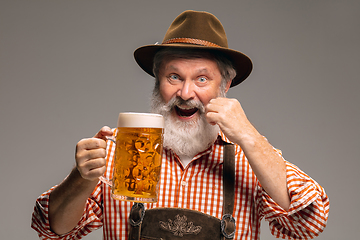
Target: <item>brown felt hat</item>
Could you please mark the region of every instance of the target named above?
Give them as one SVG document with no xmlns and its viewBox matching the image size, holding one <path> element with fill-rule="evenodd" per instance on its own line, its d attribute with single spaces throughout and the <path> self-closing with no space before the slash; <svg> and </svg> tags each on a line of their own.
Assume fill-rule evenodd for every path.
<svg viewBox="0 0 360 240">
<path fill-rule="evenodd" d="M 138 64 L 144 71 L 154 77 L 153 68 L 153 60 L 154 56 L 158 50 L 169 47 L 174 48 L 208 49 L 214 52 L 219 51 L 231 61 L 237 73 L 236 77 L 232 81 L 231 87 L 235 86 L 243 81 L 248 77 L 252 70 L 252 61 L 244 54 L 235 50 L 229 49 L 225 31 L 221 23 L 212 13 L 188 10 L 180 14 L 172 23 L 168 29 L 161 44 L 147 45 L 139 48 L 135 50 L 134 55 L 135 59 Z"/>
</svg>

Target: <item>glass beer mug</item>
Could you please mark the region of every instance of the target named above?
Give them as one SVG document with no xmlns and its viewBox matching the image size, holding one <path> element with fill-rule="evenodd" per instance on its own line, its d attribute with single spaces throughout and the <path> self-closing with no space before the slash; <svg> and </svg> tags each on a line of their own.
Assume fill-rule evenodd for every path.
<svg viewBox="0 0 360 240">
<path fill-rule="evenodd" d="M 116 144 L 115 155 L 114 159 L 112 180 L 109 181 L 103 177 L 99 179 L 111 186 L 113 199 L 137 202 L 157 202 L 158 190 L 158 184 L 160 176 L 162 156 L 163 134 L 164 124 L 163 115 L 146 113 L 119 113 L 116 138 L 115 140 Z"/>
</svg>

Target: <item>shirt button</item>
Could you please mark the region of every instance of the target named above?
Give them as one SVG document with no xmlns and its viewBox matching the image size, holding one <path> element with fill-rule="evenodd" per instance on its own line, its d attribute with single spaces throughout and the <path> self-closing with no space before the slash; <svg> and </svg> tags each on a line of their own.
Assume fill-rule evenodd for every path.
<svg viewBox="0 0 360 240">
<path fill-rule="evenodd" d="M 183 181 L 181 181 L 181 183 L 182 187 L 186 187 L 187 186 L 187 182 Z"/>
</svg>

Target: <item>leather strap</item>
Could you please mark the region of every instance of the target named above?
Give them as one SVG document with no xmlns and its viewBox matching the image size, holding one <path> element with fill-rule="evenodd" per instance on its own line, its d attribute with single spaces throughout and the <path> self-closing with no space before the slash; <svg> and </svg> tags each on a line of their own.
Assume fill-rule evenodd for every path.
<svg viewBox="0 0 360 240">
<path fill-rule="evenodd" d="M 224 142 L 223 155 L 223 163 L 224 161 L 223 168 L 223 216 L 221 222 L 221 229 L 222 233 L 227 239 L 231 239 L 234 237 L 236 228 L 235 224 L 235 220 L 232 215 L 234 207 L 235 187 L 235 156 L 234 145 L 229 143 Z"/>
<path fill-rule="evenodd" d="M 232 215 L 234 206 L 234 199 L 235 195 L 234 191 L 235 187 L 235 157 L 234 144 L 224 143 L 224 152 L 223 156 L 224 160 L 223 169 L 223 196 L 224 200 L 223 207 L 223 215 L 228 214 Z"/>
</svg>

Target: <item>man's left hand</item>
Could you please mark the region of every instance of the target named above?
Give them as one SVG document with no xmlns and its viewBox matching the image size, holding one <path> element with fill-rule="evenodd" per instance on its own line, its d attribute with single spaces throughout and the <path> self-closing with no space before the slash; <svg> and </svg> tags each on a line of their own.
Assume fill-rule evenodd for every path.
<svg viewBox="0 0 360 240">
<path fill-rule="evenodd" d="M 229 140 L 240 145 L 246 139 L 253 136 L 255 129 L 248 120 L 244 111 L 239 101 L 236 99 L 222 98 L 221 97 L 210 100 L 206 107 L 206 117 L 208 122 L 213 125 L 217 124 Z"/>
</svg>

